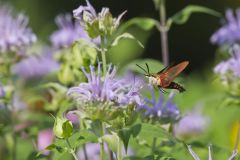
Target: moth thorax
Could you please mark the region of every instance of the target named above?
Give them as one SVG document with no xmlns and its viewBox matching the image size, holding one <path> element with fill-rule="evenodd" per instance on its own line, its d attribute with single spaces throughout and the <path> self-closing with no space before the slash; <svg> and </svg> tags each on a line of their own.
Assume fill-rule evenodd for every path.
<svg viewBox="0 0 240 160">
<path fill-rule="evenodd" d="M 150 76 L 149 78 L 148 76 L 149 83 L 153 85 L 159 85 L 158 79 L 152 76 Z"/>
</svg>

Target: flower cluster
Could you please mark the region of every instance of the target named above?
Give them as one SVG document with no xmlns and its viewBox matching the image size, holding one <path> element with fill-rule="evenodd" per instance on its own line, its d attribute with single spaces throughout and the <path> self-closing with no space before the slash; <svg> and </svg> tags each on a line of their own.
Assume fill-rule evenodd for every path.
<svg viewBox="0 0 240 160">
<path fill-rule="evenodd" d="M 28 19 L 25 15 L 21 14 L 14 16 L 10 7 L 6 5 L 4 5 L 0 7 L 0 36 L 1 34 L 0 43 L 0 52 L 14 52 L 20 50 L 22 50 L 24 46 L 27 46 L 35 42 L 36 42 L 36 38 L 35 34 L 33 34 L 31 29 L 27 27 L 28 23 Z"/>
<path fill-rule="evenodd" d="M 99 36 L 108 36 L 112 35 L 115 30 L 116 30 L 120 23 L 120 21 L 122 17 L 126 12 L 124 12 L 117 17 L 118 18 L 113 18 L 111 12 L 110 14 L 109 8 L 102 8 L 101 12 L 97 14 L 95 10 L 90 3 L 86 0 L 87 4 L 87 6 L 79 6 L 78 8 L 73 11 L 74 17 L 80 20 L 80 23 L 85 29 L 88 33 L 91 38 L 95 38 Z"/>
<path fill-rule="evenodd" d="M 53 59 L 52 55 L 53 54 L 48 51 L 50 50 L 43 50 L 43 54 L 38 56 L 31 56 L 27 58 L 22 60 L 18 63 L 13 66 L 12 69 L 13 74 L 14 74 L 26 79 L 35 78 L 41 77 L 59 69 L 59 64 Z"/>
<path fill-rule="evenodd" d="M 214 44 L 222 45 L 223 44 L 233 44 L 237 42 L 239 42 L 240 38 L 240 11 L 238 8 L 236 11 L 236 17 L 234 14 L 233 10 L 230 9 L 226 11 L 226 24 L 221 27 L 221 28 L 212 35 L 210 41 Z"/>
<path fill-rule="evenodd" d="M 68 47 L 76 41 L 82 38 L 90 41 L 90 39 L 87 34 L 86 31 L 84 31 L 83 27 L 79 25 L 76 21 L 73 21 L 73 19 L 72 15 L 68 14 L 64 14 L 66 15 L 60 15 L 56 17 L 55 21 L 59 29 L 53 33 L 50 37 L 50 40 L 52 44 L 55 48 L 59 48 Z"/>
<path fill-rule="evenodd" d="M 99 63 L 98 62 L 97 73 L 96 72 L 94 66 L 90 66 L 90 73 L 87 73 L 85 69 L 83 67 L 82 69 L 83 73 L 84 73 L 88 80 L 88 82 L 84 82 L 79 84 L 79 86 L 73 87 L 69 89 L 67 95 L 73 98 L 78 102 L 84 104 L 93 104 L 95 103 L 100 104 L 119 105 L 117 106 L 127 105 L 135 103 L 139 105 L 143 104 L 142 103 L 141 98 L 139 94 L 140 86 L 130 82 L 123 78 L 118 78 L 116 77 L 116 73 L 117 71 L 115 66 L 110 65 L 109 64 L 107 73 L 102 78 L 101 73 L 101 64 Z"/>
<path fill-rule="evenodd" d="M 179 138 L 187 138 L 193 136 L 198 135 L 204 132 L 206 129 L 209 123 L 209 119 L 201 114 L 199 108 L 196 108 L 196 109 L 188 113 L 179 120 L 179 122 L 174 125 L 173 131 L 175 136 Z"/>
<path fill-rule="evenodd" d="M 176 122 L 180 117 L 180 112 L 177 106 L 173 102 L 172 100 L 174 95 L 172 94 L 170 94 L 169 99 L 164 104 L 164 97 L 161 91 L 159 91 L 160 95 L 158 99 L 155 98 L 156 96 L 153 88 L 151 86 L 151 95 L 152 99 L 147 99 L 146 97 L 145 102 L 147 102 L 143 105 L 138 106 L 138 110 L 143 112 L 144 117 L 149 118 L 155 121 L 159 121 L 161 123 L 167 123 Z"/>
<path fill-rule="evenodd" d="M 230 53 L 231 51 L 231 56 L 228 60 L 220 62 L 214 69 L 214 72 L 221 75 L 223 77 L 224 77 L 229 73 L 235 77 L 236 77 L 240 78 L 240 48 L 238 45 L 234 45 L 231 50 Z"/>
</svg>

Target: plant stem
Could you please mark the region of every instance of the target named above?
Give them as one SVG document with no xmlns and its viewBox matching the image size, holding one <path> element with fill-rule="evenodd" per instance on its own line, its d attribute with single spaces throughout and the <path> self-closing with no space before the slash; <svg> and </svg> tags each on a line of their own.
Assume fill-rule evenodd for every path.
<svg viewBox="0 0 240 160">
<path fill-rule="evenodd" d="M 109 160 L 114 160 L 113 156 L 113 152 L 109 149 Z"/>
<path fill-rule="evenodd" d="M 153 137 L 152 148 L 152 154 L 154 154 L 156 147 L 157 138 L 155 137 Z"/>
<path fill-rule="evenodd" d="M 84 159 L 87 160 L 88 160 L 88 158 L 86 146 L 87 145 L 83 144 L 83 149 Z M 80 125 L 79 129 L 80 127 L 80 131 L 81 133 L 81 129 L 85 129 L 85 127 L 84 120 L 82 120 L 80 121 Z"/>
<path fill-rule="evenodd" d="M 83 147 L 83 151 L 85 160 L 88 160 L 87 150 L 86 149 L 86 145 L 84 143 Z"/>
<path fill-rule="evenodd" d="M 66 141 L 71 151 L 70 152 L 74 158 L 76 160 L 78 160 L 76 153 L 75 155 L 75 150 L 72 148 L 70 143 L 68 139 L 66 139 Z"/>
<path fill-rule="evenodd" d="M 160 14 L 160 29 L 159 27 L 160 31 L 161 40 L 162 54 L 162 59 L 165 66 L 167 66 L 169 63 L 169 59 L 168 42 L 168 30 L 166 24 L 166 13 L 165 0 L 160 0 L 160 6 L 159 10 Z"/>
<path fill-rule="evenodd" d="M 100 159 L 103 160 L 104 160 L 104 142 L 101 140 L 99 144 L 100 144 Z M 101 124 L 101 136 L 105 135 L 104 134 L 104 126 L 102 122 Z"/>
<path fill-rule="evenodd" d="M 103 36 L 101 36 L 101 55 L 103 66 L 103 70 L 104 76 L 106 74 L 107 66 L 106 59 L 106 54 L 105 49 L 104 45 L 105 47 L 104 40 L 105 40 Z"/>
<path fill-rule="evenodd" d="M 121 138 L 118 138 L 118 142 L 117 153 L 117 160 L 122 160 L 122 143 L 120 139 Z"/>
</svg>

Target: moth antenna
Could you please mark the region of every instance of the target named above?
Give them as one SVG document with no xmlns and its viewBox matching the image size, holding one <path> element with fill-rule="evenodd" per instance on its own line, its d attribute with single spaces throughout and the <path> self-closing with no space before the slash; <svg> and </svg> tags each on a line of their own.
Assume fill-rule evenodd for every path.
<svg viewBox="0 0 240 160">
<path fill-rule="evenodd" d="M 140 65 L 136 64 L 139 68 L 143 70 L 146 74 L 148 74 L 146 70 L 142 67 Z"/>
<path fill-rule="evenodd" d="M 147 63 L 146 64 L 145 62 L 147 69 L 148 72 L 147 72 L 150 76 L 150 72 L 149 67 Z"/>
</svg>

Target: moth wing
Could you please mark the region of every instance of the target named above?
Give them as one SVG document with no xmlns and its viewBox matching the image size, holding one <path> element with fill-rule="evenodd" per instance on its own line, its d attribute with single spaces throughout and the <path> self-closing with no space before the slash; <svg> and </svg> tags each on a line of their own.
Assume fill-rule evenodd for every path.
<svg viewBox="0 0 240 160">
<path fill-rule="evenodd" d="M 184 61 L 176 65 L 169 68 L 167 68 L 167 70 L 163 72 L 159 75 L 161 81 L 161 85 L 162 87 L 166 87 L 169 86 L 172 81 L 184 70 L 189 63 L 188 61 Z"/>
</svg>

